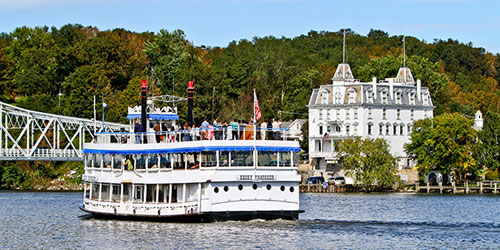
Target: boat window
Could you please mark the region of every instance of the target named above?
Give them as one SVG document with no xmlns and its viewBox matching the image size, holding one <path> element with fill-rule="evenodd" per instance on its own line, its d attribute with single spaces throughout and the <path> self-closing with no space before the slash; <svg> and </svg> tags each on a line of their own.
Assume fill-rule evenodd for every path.
<svg viewBox="0 0 500 250">
<path fill-rule="evenodd" d="M 281 152 L 280 155 L 280 166 L 286 167 L 290 167 L 291 165 L 291 153 L 289 152 Z"/>
<path fill-rule="evenodd" d="M 271 185 L 269 184 L 267 184 L 266 188 L 268 189 L 266 190 L 271 190 Z"/>
<path fill-rule="evenodd" d="M 116 154 L 115 156 L 114 154 L 113 163 L 113 169 L 120 169 L 122 168 L 122 164 L 123 156 L 118 154 Z"/>
<path fill-rule="evenodd" d="M 190 169 L 200 168 L 199 156 L 201 154 L 197 153 L 187 153 L 187 161 L 188 165 L 186 166 Z"/>
<path fill-rule="evenodd" d="M 258 185 L 257 184 L 253 184 L 252 186 L 255 191 L 258 187 Z"/>
<path fill-rule="evenodd" d="M 283 184 L 280 188 L 281 191 L 285 191 L 285 186 Z"/>
<path fill-rule="evenodd" d="M 228 192 L 229 188 L 228 186 L 224 186 L 224 191 L 227 192 Z"/>
<path fill-rule="evenodd" d="M 220 152 L 219 166 L 224 166 L 222 167 L 229 166 L 229 153 L 231 152 L 227 151 L 220 151 Z"/>
<path fill-rule="evenodd" d="M 142 203 L 143 201 L 144 186 L 140 185 L 135 185 L 134 192 L 134 202 L 137 203 Z"/>
<path fill-rule="evenodd" d="M 93 167 L 95 168 L 99 168 L 101 167 L 102 159 L 103 158 L 101 154 L 95 154 L 93 159 Z"/>
<path fill-rule="evenodd" d="M 103 158 L 103 167 L 105 168 L 109 168 L 109 169 L 111 168 L 112 160 L 112 155 L 110 154 L 105 154 Z"/>
<path fill-rule="evenodd" d="M 231 166 L 253 166 L 253 151 L 231 151 Z"/>
<path fill-rule="evenodd" d="M 269 151 L 259 151 L 258 154 L 258 165 L 261 166 L 277 166 L 278 153 L 277 152 Z"/>
<path fill-rule="evenodd" d="M 158 156 L 155 154 L 151 155 L 149 155 L 148 162 L 148 167 L 149 169 L 154 168 L 152 169 L 158 168 Z"/>
<path fill-rule="evenodd" d="M 136 169 L 145 169 L 146 157 L 143 155 L 137 155 L 136 158 L 137 161 L 136 165 Z"/>
<path fill-rule="evenodd" d="M 171 168 L 171 155 L 169 154 L 165 154 L 160 156 L 160 168 Z"/>
<path fill-rule="evenodd" d="M 120 200 L 120 193 L 121 185 L 117 184 L 113 184 L 112 189 L 112 201 L 115 202 L 119 202 Z"/>
<path fill-rule="evenodd" d="M 293 162 L 293 167 L 298 167 L 299 161 L 299 153 L 297 152 L 292 152 Z"/>
<path fill-rule="evenodd" d="M 215 167 L 217 164 L 216 151 L 203 151 L 202 154 L 202 167 Z"/>
<path fill-rule="evenodd" d="M 219 192 L 219 188 L 217 187 L 215 187 L 214 190 L 215 193 L 218 193 Z"/>
<path fill-rule="evenodd" d="M 155 202 L 156 200 L 156 184 L 147 184 L 146 187 L 146 202 Z"/>
<path fill-rule="evenodd" d="M 238 187 L 239 190 L 242 190 L 243 189 L 243 185 L 241 184 L 239 184 Z"/>
<path fill-rule="evenodd" d="M 92 154 L 86 154 L 85 167 L 89 168 L 93 166 L 92 163 L 93 158 L 94 160 L 94 155 Z"/>
<path fill-rule="evenodd" d="M 106 201 L 110 200 L 109 199 L 109 190 L 110 184 L 107 184 L 103 183 L 101 189 L 101 200 Z"/>
<path fill-rule="evenodd" d="M 126 202 L 131 200 L 130 193 L 130 192 L 132 188 L 132 184 L 128 183 L 124 183 L 123 186 L 123 201 Z"/>
<path fill-rule="evenodd" d="M 92 189 L 91 199 L 93 199 L 97 200 L 99 196 L 99 184 L 97 183 L 92 183 L 92 186 L 91 191 Z"/>
<path fill-rule="evenodd" d="M 174 169 L 184 169 L 185 167 L 185 163 L 184 154 L 175 153 L 177 154 L 172 154 L 173 157 L 172 160 L 174 163 Z"/>
<path fill-rule="evenodd" d="M 289 190 L 291 191 L 289 192 L 294 192 L 294 187 L 292 185 Z"/>
</svg>

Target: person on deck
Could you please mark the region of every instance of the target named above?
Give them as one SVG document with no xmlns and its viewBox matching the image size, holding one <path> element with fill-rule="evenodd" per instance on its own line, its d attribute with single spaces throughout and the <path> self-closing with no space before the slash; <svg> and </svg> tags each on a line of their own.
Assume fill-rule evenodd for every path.
<svg viewBox="0 0 500 250">
<path fill-rule="evenodd" d="M 260 132 L 261 136 L 261 140 L 265 140 L 266 134 L 267 124 L 265 121 L 261 123 L 261 128 L 260 126 L 261 130 Z"/>
<path fill-rule="evenodd" d="M 157 144 L 158 143 L 160 143 L 161 139 L 161 128 L 159 122 L 156 122 L 154 128 L 153 128 L 155 132 L 155 136 Z"/>
<path fill-rule="evenodd" d="M 273 130 L 273 139 L 275 140 L 279 140 L 280 132 L 280 122 L 279 122 L 276 120 L 274 120 L 272 124 Z"/>
<path fill-rule="evenodd" d="M 136 136 L 136 144 L 142 144 L 142 137 L 144 135 L 140 133 L 144 132 L 144 128 L 141 123 L 140 125 L 139 119 L 138 121 L 137 119 L 134 128 L 134 132 Z"/>
<path fill-rule="evenodd" d="M 208 129 L 210 124 L 208 123 L 207 119 L 204 119 L 204 120 L 201 125 L 202 133 L 202 138 L 203 140 L 207 139 L 208 135 Z"/>
<path fill-rule="evenodd" d="M 239 139 L 238 134 L 239 125 L 237 121 L 235 120 L 237 119 L 233 119 L 233 120 L 229 125 L 231 126 L 232 132 L 232 138 L 233 140 L 237 140 Z"/>
</svg>

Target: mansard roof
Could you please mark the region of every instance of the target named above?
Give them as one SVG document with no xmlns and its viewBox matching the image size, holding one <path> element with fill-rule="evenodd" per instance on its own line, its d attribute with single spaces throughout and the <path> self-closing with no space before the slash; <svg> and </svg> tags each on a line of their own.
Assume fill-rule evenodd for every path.
<svg viewBox="0 0 500 250">
<path fill-rule="evenodd" d="M 334 81 L 354 81 L 354 77 L 350 68 L 349 64 L 344 63 L 340 63 L 342 64 L 339 64 L 334 75 L 332 79 Z"/>
</svg>

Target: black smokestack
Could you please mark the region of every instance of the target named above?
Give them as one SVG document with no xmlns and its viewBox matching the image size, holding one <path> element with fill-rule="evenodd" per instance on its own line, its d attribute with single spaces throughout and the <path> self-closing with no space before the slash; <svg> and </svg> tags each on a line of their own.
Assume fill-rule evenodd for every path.
<svg viewBox="0 0 500 250">
<path fill-rule="evenodd" d="M 192 81 L 188 81 L 188 86 L 187 91 L 188 97 L 188 114 L 187 121 L 189 125 L 190 126 L 192 126 L 194 124 L 193 113 L 193 102 L 194 86 L 194 82 Z"/>
<path fill-rule="evenodd" d="M 147 80 L 142 80 L 141 93 L 141 123 L 145 131 L 144 132 L 148 131 L 147 130 L 146 128 L 147 116 L 147 111 L 146 113 L 147 106 Z"/>
</svg>

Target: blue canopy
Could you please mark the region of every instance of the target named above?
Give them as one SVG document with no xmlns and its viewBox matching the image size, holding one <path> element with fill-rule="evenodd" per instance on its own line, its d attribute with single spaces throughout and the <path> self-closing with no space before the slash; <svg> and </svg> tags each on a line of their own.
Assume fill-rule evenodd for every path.
<svg viewBox="0 0 500 250">
<path fill-rule="evenodd" d="M 179 116 L 175 114 L 147 114 L 147 118 L 154 120 L 179 120 Z M 141 114 L 128 114 L 126 118 L 130 120 L 140 118 L 141 116 Z"/>
<path fill-rule="evenodd" d="M 106 154 L 154 154 L 177 153 L 187 153 L 191 152 L 212 151 L 220 150 L 221 151 L 253 151 L 254 147 L 252 146 L 211 146 L 209 147 L 196 147 L 184 148 L 162 149 L 152 149 L 130 150 L 117 150 L 95 149 L 82 149 L 83 153 Z M 295 152 L 299 152 L 301 148 L 295 147 L 265 147 L 257 146 L 257 151 L 274 151 L 287 152 L 291 151 Z"/>
</svg>

